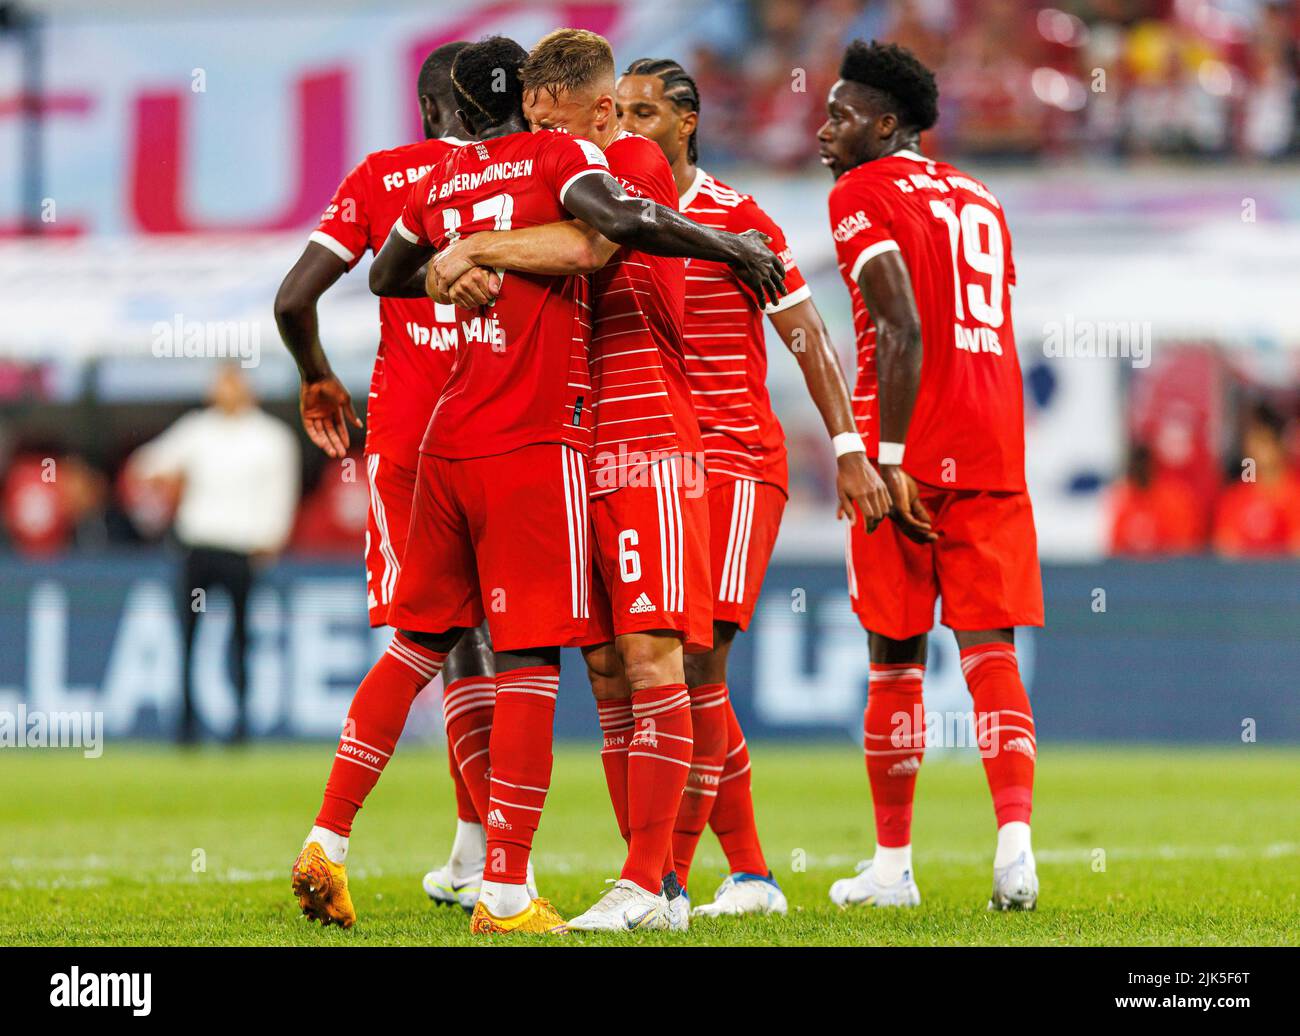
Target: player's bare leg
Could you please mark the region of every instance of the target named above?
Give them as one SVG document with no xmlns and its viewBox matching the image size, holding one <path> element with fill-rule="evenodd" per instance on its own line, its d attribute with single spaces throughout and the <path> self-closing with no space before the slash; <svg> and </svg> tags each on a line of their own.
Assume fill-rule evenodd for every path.
<svg viewBox="0 0 1300 1036">
<path fill-rule="evenodd" d="M 954 631 L 961 656 L 963 673 L 973 700 L 977 738 L 992 798 L 998 827 L 993 888 L 988 909 L 1007 910 L 1034 910 L 1037 901 L 1038 883 L 1030 833 L 1033 782 L 1036 753 L 1036 734 L 1031 705 L 1019 674 L 1012 628 L 980 631 Z"/>
<path fill-rule="evenodd" d="M 302 911 L 309 919 L 350 928 L 357 918 L 348 891 L 346 868 L 349 838 L 354 817 L 379 779 L 396 746 L 414 698 L 440 672 L 448 654 L 465 631 L 457 627 L 439 634 L 396 630 L 389 646 L 361 683 L 352 702 L 326 786 L 321 809 L 292 868 L 292 888 Z"/>
<path fill-rule="evenodd" d="M 448 862 L 426 873 L 421 886 L 436 905 L 457 905 L 471 913 L 478 898 L 486 854 L 486 843 L 482 815 L 486 812 L 488 749 L 495 695 L 495 667 L 487 624 L 468 631 L 449 653 L 442 674 L 449 768 L 455 790 L 458 822 Z"/>
<path fill-rule="evenodd" d="M 924 755 L 925 729 L 922 690 L 927 647 L 926 634 L 900 641 L 870 632 L 869 637 L 871 668 L 867 707 L 864 714 L 864 751 L 875 816 L 876 846 L 872 859 L 861 863 L 854 877 L 837 880 L 830 889 L 831 900 L 841 907 L 857 905 L 909 907 L 919 905 L 920 895 L 913 876 L 910 830 L 916 778 Z"/>
<path fill-rule="evenodd" d="M 671 853 L 672 829 L 690 765 L 692 743 L 689 699 L 685 682 L 681 636 L 674 631 L 654 631 L 617 635 L 612 647 L 622 672 L 621 678 L 605 644 L 587 650 L 590 678 L 606 717 L 623 692 L 632 709 L 633 728 L 626 750 L 627 826 L 628 854 L 620 877 L 593 907 L 569 922 L 570 930 L 614 930 L 661 929 L 669 927 L 668 903 L 662 891 L 665 862 Z M 611 783 L 611 796 L 618 811 L 617 781 Z M 608 757 L 607 774 L 617 765 Z"/>
<path fill-rule="evenodd" d="M 564 922 L 548 901 L 537 897 L 528 880 L 529 858 L 551 780 L 553 729 L 560 668 L 560 650 L 557 646 L 496 652 L 496 701 L 490 741 L 491 775 L 486 817 L 486 863 L 481 893 L 471 918 L 471 932 L 482 935 L 517 933 L 562 934 L 565 930 Z"/>
<path fill-rule="evenodd" d="M 737 915 L 751 913 L 786 913 L 787 902 L 764 860 L 756 829 L 751 790 L 748 750 L 727 691 L 727 661 L 739 627 L 735 622 L 714 622 L 713 649 L 684 657 L 685 671 L 691 699 L 694 746 L 691 770 L 673 834 L 674 870 L 685 887 L 698 842 L 706 824 L 713 829 L 727 856 L 730 873 L 717 890 L 713 901 L 696 907 L 692 913 L 703 916 Z"/>
</svg>

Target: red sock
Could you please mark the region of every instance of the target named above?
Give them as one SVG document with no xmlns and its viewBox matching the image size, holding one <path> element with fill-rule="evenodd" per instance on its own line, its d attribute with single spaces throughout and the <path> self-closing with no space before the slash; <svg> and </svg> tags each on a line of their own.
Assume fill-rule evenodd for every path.
<svg viewBox="0 0 1300 1036">
<path fill-rule="evenodd" d="M 490 805 L 485 816 L 487 866 L 484 877 L 505 884 L 524 884 L 528 860 L 551 778 L 553 729 L 559 678 L 559 666 L 540 666 L 516 669 L 496 676 L 496 703 L 490 740 Z"/>
<path fill-rule="evenodd" d="M 709 818 L 709 826 L 718 839 L 726 855 L 731 873 L 769 874 L 757 833 L 752 801 L 750 760 L 745 739 L 733 707 L 728 697 L 726 704 L 727 740 L 724 764 L 713 809 Z"/>
<path fill-rule="evenodd" d="M 629 841 L 630 835 L 628 816 L 628 767 L 627 748 L 634 728 L 633 711 L 630 699 L 597 701 L 598 717 L 603 736 L 601 759 L 611 800 L 619 830 L 625 842 Z"/>
<path fill-rule="evenodd" d="M 459 813 L 461 820 L 481 823 L 489 809 L 489 748 L 496 692 L 495 679 L 490 676 L 473 676 L 458 680 L 445 687 L 443 697 L 444 719 L 449 747 L 453 760 L 453 776 L 456 782 Z M 463 810 L 462 789 L 469 802 L 469 815 Z"/>
<path fill-rule="evenodd" d="M 877 843 L 884 848 L 909 846 L 916 778 L 924 755 L 925 735 L 922 691 L 925 666 L 910 663 L 894 664 L 872 663 L 864 725 L 866 765 L 874 808 Z"/>
<path fill-rule="evenodd" d="M 458 819 L 465 822 L 482 824 L 469 790 L 464 781 L 456 761 L 450 738 L 448 738 L 448 764 L 455 794 Z"/>
<path fill-rule="evenodd" d="M 684 682 L 633 691 L 632 705 L 636 728 L 628 747 L 629 852 L 621 876 L 652 892 L 660 892 L 664 865 L 671 849 L 673 824 L 677 815 L 690 766 L 692 747 L 692 730 L 689 694 Z"/>
<path fill-rule="evenodd" d="M 999 828 L 1010 821 L 1029 823 L 1032 810 L 1032 791 L 1036 753 L 1036 735 L 1031 706 L 1019 674 L 1014 645 L 990 642 L 961 651 L 962 669 L 974 703 L 978 741 Z"/>
<path fill-rule="evenodd" d="M 713 810 L 727 752 L 728 728 L 727 712 L 728 698 L 725 684 L 715 683 L 691 688 L 689 692 L 693 742 L 691 766 L 673 831 L 671 869 L 675 871 L 679 882 L 685 886 L 699 840 Z"/>
<path fill-rule="evenodd" d="M 327 783 L 321 808 L 315 823 L 345 837 L 349 835 L 355 815 L 377 781 L 393 752 L 402 732 L 414 698 L 439 673 L 446 656 L 421 647 L 399 633 L 395 633 L 388 648 L 365 677 L 354 696 Z"/>
</svg>

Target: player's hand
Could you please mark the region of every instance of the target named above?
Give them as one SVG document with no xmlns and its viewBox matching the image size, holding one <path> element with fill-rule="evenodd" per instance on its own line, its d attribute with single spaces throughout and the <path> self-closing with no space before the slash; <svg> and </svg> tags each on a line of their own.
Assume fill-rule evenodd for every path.
<svg viewBox="0 0 1300 1036">
<path fill-rule="evenodd" d="M 778 302 L 785 294 L 784 280 L 785 270 L 783 263 L 768 246 L 769 236 L 757 230 L 748 230 L 735 237 L 736 251 L 729 265 L 738 278 L 752 290 L 762 306 Z"/>
<path fill-rule="evenodd" d="M 464 274 L 477 265 L 474 255 L 473 234 L 448 245 L 437 253 L 430 262 L 426 276 L 426 291 L 432 281 L 436 290 L 449 297 L 450 287 Z M 440 300 L 433 291 L 429 291 L 430 297 L 437 301 L 447 301 L 446 297 Z"/>
<path fill-rule="evenodd" d="M 907 537 L 918 543 L 934 542 L 938 537 L 932 526 L 932 518 L 920 500 L 916 483 L 902 468 L 894 465 L 881 465 L 880 473 L 892 501 L 889 516 Z"/>
<path fill-rule="evenodd" d="M 341 459 L 347 455 L 349 444 L 349 424 L 360 430 L 362 423 L 355 413 L 348 391 L 332 373 L 323 378 L 300 384 L 300 411 L 304 429 L 312 442 L 332 458 Z"/>
<path fill-rule="evenodd" d="M 855 522 L 858 511 L 865 518 L 867 532 L 873 532 L 882 519 L 887 515 L 891 507 L 891 498 L 883 480 L 868 461 L 864 452 L 852 452 L 840 456 L 837 461 L 837 491 L 839 502 L 836 516 Z"/>
<path fill-rule="evenodd" d="M 473 309 L 493 302 L 500 292 L 502 281 L 500 274 L 493 270 L 476 266 L 464 273 L 451 287 L 449 293 L 450 301 L 462 308 Z"/>
</svg>

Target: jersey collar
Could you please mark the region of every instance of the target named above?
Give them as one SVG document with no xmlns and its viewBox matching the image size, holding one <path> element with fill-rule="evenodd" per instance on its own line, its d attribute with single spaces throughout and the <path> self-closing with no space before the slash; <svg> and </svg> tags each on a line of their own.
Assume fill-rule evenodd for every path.
<svg viewBox="0 0 1300 1036">
<path fill-rule="evenodd" d="M 448 135 L 438 139 L 442 142 L 457 146 L 463 146 L 469 143 L 469 142 L 452 135 Z"/>
<path fill-rule="evenodd" d="M 696 173 L 694 178 L 691 184 L 684 193 L 682 193 L 679 199 L 679 210 L 685 210 L 695 199 L 700 190 L 707 175 L 703 169 L 697 166 Z"/>
<path fill-rule="evenodd" d="M 922 163 L 932 164 L 934 160 L 909 149 L 904 149 L 893 153 L 892 157 L 899 157 Z"/>
</svg>

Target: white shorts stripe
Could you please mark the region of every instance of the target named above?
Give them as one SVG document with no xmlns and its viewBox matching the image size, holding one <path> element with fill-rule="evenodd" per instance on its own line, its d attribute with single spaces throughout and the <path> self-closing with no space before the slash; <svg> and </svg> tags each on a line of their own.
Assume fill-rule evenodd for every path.
<svg viewBox="0 0 1300 1036">
<path fill-rule="evenodd" d="M 370 454 L 366 459 L 367 472 L 370 492 L 370 503 L 380 538 L 380 553 L 384 561 L 384 569 L 380 579 L 379 600 L 381 604 L 388 604 L 400 570 L 400 563 L 391 542 L 383 501 L 377 485 L 377 480 L 380 458 L 380 454 Z"/>
</svg>

